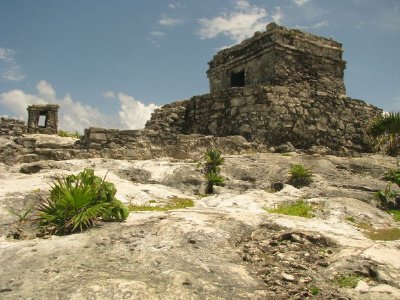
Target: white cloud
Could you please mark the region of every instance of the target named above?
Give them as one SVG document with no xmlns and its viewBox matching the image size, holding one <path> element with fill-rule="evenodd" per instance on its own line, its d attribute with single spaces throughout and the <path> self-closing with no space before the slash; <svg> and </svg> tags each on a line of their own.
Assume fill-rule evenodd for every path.
<svg viewBox="0 0 400 300">
<path fill-rule="evenodd" d="M 93 106 L 87 105 L 75 100 L 68 94 L 61 98 L 57 98 L 54 88 L 47 82 L 43 80 L 36 85 L 37 94 L 29 94 L 17 89 L 6 92 L 0 94 L 0 105 L 8 110 L 11 117 L 27 120 L 27 106 L 33 104 L 40 104 L 51 103 L 60 105 L 59 118 L 59 128 L 65 130 L 83 132 L 84 129 L 92 126 L 109 128 L 132 129 L 136 129 L 143 128 L 146 121 L 150 118 L 151 114 L 157 106 L 153 104 L 146 105 L 130 96 L 125 94 L 120 93 L 117 95 L 112 91 L 103 92 L 103 97 L 114 98 L 118 98 L 120 106 L 120 110 L 118 114 L 114 115 L 108 115 L 103 113 Z"/>
<path fill-rule="evenodd" d="M 167 6 L 169 6 L 169 8 L 174 9 L 182 8 L 185 6 L 180 3 L 176 2 L 175 3 L 171 3 Z"/>
<path fill-rule="evenodd" d="M 309 0 L 293 0 L 293 4 L 294 3 L 299 6 L 302 6 L 311 1 Z"/>
<path fill-rule="evenodd" d="M 260 6 L 252 5 L 246 0 L 236 0 L 232 12 L 225 13 L 213 18 L 202 18 L 198 20 L 200 27 L 198 34 L 201 39 L 210 39 L 222 35 L 227 36 L 235 42 L 239 42 L 249 37 L 256 31 L 264 30 L 265 26 L 268 22 L 267 18 L 268 14 L 266 10 Z"/>
<path fill-rule="evenodd" d="M 164 15 L 162 15 L 160 20 L 158 22 L 160 25 L 165 26 L 175 26 L 179 25 L 183 23 L 182 20 L 178 19 L 171 18 Z"/>
<path fill-rule="evenodd" d="M 12 81 L 20 81 L 24 79 L 25 77 L 21 67 L 16 62 L 14 56 L 15 58 L 16 50 L 0 47 L 0 76 L 3 80 Z"/>
<path fill-rule="evenodd" d="M 122 125 L 127 128 L 132 129 L 136 129 L 143 128 L 147 120 L 149 120 L 154 110 L 160 106 L 152 104 L 146 105 L 141 102 L 137 100 L 133 97 L 122 93 L 118 93 L 118 98 L 121 105 L 119 113 L 120 120 Z"/>
<path fill-rule="evenodd" d="M 112 91 L 107 91 L 103 93 L 102 92 L 102 96 L 105 98 L 110 99 L 114 99 L 116 97 L 114 92 Z"/>
</svg>

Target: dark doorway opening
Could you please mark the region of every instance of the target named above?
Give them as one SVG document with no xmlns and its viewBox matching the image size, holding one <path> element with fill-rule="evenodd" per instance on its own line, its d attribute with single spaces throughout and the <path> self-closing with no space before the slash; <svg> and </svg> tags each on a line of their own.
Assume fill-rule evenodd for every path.
<svg viewBox="0 0 400 300">
<path fill-rule="evenodd" d="M 245 85 L 245 75 L 244 71 L 239 71 L 241 72 L 233 73 L 231 75 L 231 87 L 244 87 Z"/>
</svg>

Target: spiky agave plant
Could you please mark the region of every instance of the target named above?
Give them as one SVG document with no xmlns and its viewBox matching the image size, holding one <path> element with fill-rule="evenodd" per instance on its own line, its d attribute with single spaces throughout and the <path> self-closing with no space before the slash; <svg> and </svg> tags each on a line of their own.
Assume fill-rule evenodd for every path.
<svg viewBox="0 0 400 300">
<path fill-rule="evenodd" d="M 383 114 L 374 119 L 368 127 L 367 131 L 375 140 L 375 150 L 383 150 L 391 156 L 395 156 L 399 154 L 400 146 L 400 112 L 388 112 L 390 113 Z"/>
</svg>

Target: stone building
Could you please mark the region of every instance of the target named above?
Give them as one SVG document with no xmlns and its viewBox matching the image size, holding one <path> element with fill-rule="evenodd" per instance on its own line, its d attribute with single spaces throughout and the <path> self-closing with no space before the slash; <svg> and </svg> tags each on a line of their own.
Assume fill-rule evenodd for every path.
<svg viewBox="0 0 400 300">
<path fill-rule="evenodd" d="M 28 133 L 54 134 L 58 134 L 58 112 L 59 106 L 54 104 L 34 104 L 27 107 L 28 113 L 28 124 L 27 122 L 28 129 Z"/>
<path fill-rule="evenodd" d="M 363 152 L 370 151 L 370 141 L 365 131 L 369 121 L 383 111 L 360 100 L 352 99 L 346 96 L 343 77 L 346 63 L 342 58 L 343 49 L 341 44 L 335 41 L 271 23 L 265 32 L 256 32 L 254 36 L 233 47 L 218 52 L 210 62 L 207 73 L 210 83 L 210 94 L 195 96 L 188 100 L 166 105 L 154 112 L 151 119 L 146 125 L 146 129 L 161 130 L 178 134 L 202 134 L 218 136 L 241 135 L 249 141 L 259 143 L 269 147 L 291 142 L 295 147 L 307 149 L 313 146 L 325 146 L 342 153 L 349 151 Z"/>
</svg>

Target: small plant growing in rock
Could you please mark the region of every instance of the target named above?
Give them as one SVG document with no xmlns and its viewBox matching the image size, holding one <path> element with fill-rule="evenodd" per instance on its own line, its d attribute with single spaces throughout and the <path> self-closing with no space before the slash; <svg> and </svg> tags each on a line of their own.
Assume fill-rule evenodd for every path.
<svg viewBox="0 0 400 300">
<path fill-rule="evenodd" d="M 266 209 L 268 212 L 295 216 L 303 217 L 307 218 L 311 218 L 313 209 L 312 206 L 304 201 L 298 201 L 298 202 L 286 204 L 282 204 L 277 207 L 278 208 L 270 209 Z"/>
<path fill-rule="evenodd" d="M 150 200 L 145 204 L 138 205 L 136 204 L 129 204 L 127 208 L 131 211 L 168 211 L 172 210 L 181 209 L 194 206 L 194 201 L 191 199 L 175 197 L 171 197 L 173 198 L 170 198 L 165 201 Z"/>
<path fill-rule="evenodd" d="M 355 288 L 360 280 L 364 279 L 365 278 L 357 274 L 347 274 L 349 275 L 345 275 L 337 277 L 334 281 L 335 284 L 342 288 Z"/>
<path fill-rule="evenodd" d="M 288 183 L 298 188 L 300 187 L 307 186 L 312 182 L 312 177 L 313 175 L 311 171 L 300 164 L 293 164 L 295 165 L 291 165 L 289 173 L 290 173 L 290 177 Z"/>
<path fill-rule="evenodd" d="M 58 178 L 53 184 L 49 198 L 40 205 L 38 210 L 41 223 L 51 234 L 68 234 L 87 229 L 93 227 L 95 221 L 98 219 L 105 221 L 123 221 L 128 217 L 129 211 L 123 203 L 115 198 L 116 190 L 114 185 L 106 180 L 94 175 L 94 169 L 86 169 L 77 175 L 70 175 L 65 178 Z"/>
<path fill-rule="evenodd" d="M 76 131 L 74 132 L 70 132 L 62 130 L 60 130 L 59 129 L 58 136 L 63 137 L 69 137 L 76 138 L 80 138 L 80 134 Z"/>
<path fill-rule="evenodd" d="M 384 174 L 384 178 L 388 183 L 385 189 L 377 191 L 374 195 L 375 198 L 379 203 L 382 209 L 389 209 L 396 210 L 400 209 L 400 194 L 399 190 L 393 190 L 392 187 L 394 183 L 400 189 L 400 169 L 396 169 L 394 170 L 390 170 Z"/>
<path fill-rule="evenodd" d="M 207 182 L 205 192 L 207 194 L 214 194 L 214 186 L 222 186 L 225 180 L 225 179 L 220 173 L 221 170 L 220 167 L 224 162 L 224 158 L 221 155 L 221 151 L 214 149 L 209 149 L 205 154 L 205 158 L 206 162 L 203 169 L 205 176 Z"/>
</svg>

